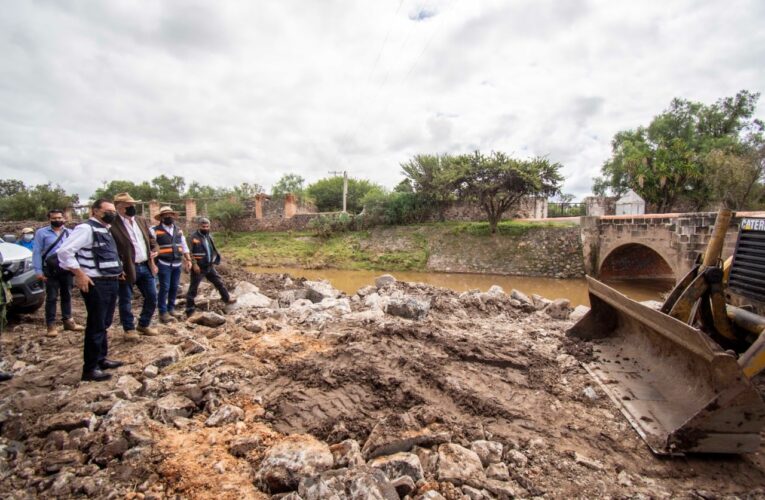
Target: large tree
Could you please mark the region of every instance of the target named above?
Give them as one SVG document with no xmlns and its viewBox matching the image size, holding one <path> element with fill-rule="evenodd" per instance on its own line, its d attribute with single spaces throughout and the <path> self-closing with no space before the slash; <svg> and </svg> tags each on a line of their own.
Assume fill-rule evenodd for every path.
<svg viewBox="0 0 765 500">
<path fill-rule="evenodd" d="M 529 160 L 514 159 L 501 152 L 495 152 L 485 155 L 477 151 L 472 154 L 459 156 L 456 160 L 456 172 L 455 185 L 459 191 L 461 198 L 476 201 L 487 215 L 492 234 L 496 233 L 498 224 L 504 213 L 510 209 L 518 206 L 522 198 L 531 196 L 548 197 L 559 193 L 561 183 L 563 179 L 559 172 L 561 165 L 540 157 Z"/>
<path fill-rule="evenodd" d="M 747 164 L 747 169 L 755 171 L 756 152 L 762 145 L 763 123 L 753 117 L 759 94 L 743 91 L 732 97 L 724 98 L 711 105 L 674 98 L 668 109 L 655 117 L 648 126 L 618 132 L 612 141 L 612 156 L 602 167 L 602 176 L 595 179 L 593 191 L 597 194 L 613 193 L 620 196 L 630 188 L 636 192 L 658 212 L 667 212 L 681 204 L 697 210 L 712 202 L 724 202 L 728 195 L 720 192 L 716 179 L 726 176 L 733 166 Z M 724 190 L 737 193 L 735 204 L 742 207 L 756 191 L 758 180 L 749 191 L 745 185 L 750 184 L 754 173 L 727 179 L 738 185 Z"/>
<path fill-rule="evenodd" d="M 321 179 L 309 185 L 306 189 L 306 193 L 315 204 L 319 212 L 326 212 L 341 211 L 343 204 L 343 178 L 338 176 Z M 377 190 L 383 190 L 380 186 L 367 180 L 361 179 L 348 178 L 347 211 L 351 213 L 359 213 L 363 208 L 362 200 L 370 191 Z"/>
</svg>

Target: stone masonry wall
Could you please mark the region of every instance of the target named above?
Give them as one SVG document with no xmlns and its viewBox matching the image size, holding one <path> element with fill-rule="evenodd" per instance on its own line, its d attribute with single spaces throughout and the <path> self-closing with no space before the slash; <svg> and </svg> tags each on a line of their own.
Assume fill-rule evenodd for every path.
<svg viewBox="0 0 765 500">
<path fill-rule="evenodd" d="M 427 267 L 431 271 L 451 272 L 500 273 L 500 274 L 565 278 L 580 277 L 584 275 L 582 248 L 578 227 L 542 227 L 529 229 L 520 235 L 487 237 L 464 234 L 455 235 L 451 234 L 438 236 L 430 240 Z"/>
</svg>

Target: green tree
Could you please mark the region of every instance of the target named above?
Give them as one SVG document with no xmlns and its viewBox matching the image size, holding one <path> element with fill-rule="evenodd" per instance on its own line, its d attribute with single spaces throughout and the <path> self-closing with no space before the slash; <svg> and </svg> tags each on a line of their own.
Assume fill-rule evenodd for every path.
<svg viewBox="0 0 765 500">
<path fill-rule="evenodd" d="M 314 201 L 319 212 L 325 212 L 338 211 L 342 210 L 343 186 L 343 177 L 329 177 L 317 181 L 306 188 L 306 194 Z M 368 193 L 373 190 L 378 190 L 382 191 L 382 187 L 367 180 L 350 178 L 348 180 L 347 209 L 349 213 L 359 213 L 363 208 L 362 198 Z"/>
<path fill-rule="evenodd" d="M 302 198 L 304 191 L 304 187 L 305 179 L 299 175 L 295 174 L 285 174 L 272 186 L 271 195 L 275 197 L 283 196 L 288 193 L 295 194 L 298 198 Z"/>
<path fill-rule="evenodd" d="M 0 213 L 4 220 L 21 220 L 30 219 L 44 221 L 47 217 L 48 210 L 55 208 L 63 209 L 79 202 L 78 196 L 69 194 L 60 186 L 49 183 L 27 188 L 22 182 L 19 190 L 18 180 L 9 184 L 4 181 L 0 181 L 0 185 L 13 187 L 14 194 L 0 199 Z"/>
<path fill-rule="evenodd" d="M 184 195 L 185 181 L 184 177 L 176 176 L 169 177 L 163 174 L 151 180 L 151 186 L 155 189 L 157 200 L 164 202 L 170 202 L 177 203 L 181 201 Z"/>
<path fill-rule="evenodd" d="M 447 154 L 441 155 L 432 155 L 423 154 L 415 156 L 406 163 L 401 164 L 402 171 L 413 191 L 420 194 L 420 200 L 430 203 L 438 212 L 440 220 L 444 220 L 444 211 L 448 204 L 454 200 L 456 195 L 455 186 L 456 173 L 455 164 L 455 157 Z"/>
<path fill-rule="evenodd" d="M 217 198 L 221 197 L 221 189 L 211 186 L 202 184 L 197 181 L 192 181 L 189 185 L 188 190 L 185 197 L 201 200 Z"/>
<path fill-rule="evenodd" d="M 250 183 L 244 182 L 230 190 L 230 193 L 236 196 L 241 200 L 253 198 L 256 195 L 263 192 L 263 188 L 260 184 L 254 183 Z"/>
<path fill-rule="evenodd" d="M 209 215 L 211 219 L 219 222 L 227 235 L 233 231 L 235 223 L 244 214 L 244 208 L 240 199 L 235 198 L 233 199 L 225 198 L 212 203 L 209 207 Z"/>
<path fill-rule="evenodd" d="M 540 157 L 529 160 L 520 160 L 512 158 L 501 152 L 493 152 L 487 156 L 477 151 L 470 155 L 462 155 L 456 159 L 456 174 L 455 185 L 458 189 L 461 198 L 477 202 L 486 213 L 492 234 L 496 233 L 498 223 L 506 211 L 517 206 L 523 197 L 532 196 L 550 197 L 558 193 L 563 179 L 559 172 L 561 165 Z"/>
<path fill-rule="evenodd" d="M 23 182 L 19 180 L 13 179 L 2 179 L 0 182 L 0 197 L 4 198 L 10 196 L 12 196 L 18 193 L 27 190 Z"/>
<path fill-rule="evenodd" d="M 731 97 L 721 99 L 711 105 L 675 98 L 667 110 L 656 116 L 647 127 L 617 132 L 612 142 L 612 157 L 604 163 L 601 170 L 602 176 L 594 180 L 594 193 L 602 195 L 611 192 L 619 196 L 631 188 L 655 208 L 657 212 L 665 212 L 682 203 L 698 209 L 710 201 L 722 201 L 713 180 L 724 174 L 731 164 L 732 157 L 742 160 L 755 158 L 754 152 L 762 145 L 763 123 L 752 118 L 759 95 L 744 90 Z M 745 183 L 749 177 L 745 176 L 739 181 Z M 714 175 L 714 169 L 723 169 Z"/>
<path fill-rule="evenodd" d="M 151 185 L 146 180 L 140 183 L 124 180 L 113 180 L 96 190 L 93 195 L 93 199 L 103 199 L 112 200 L 117 193 L 128 192 L 134 199 L 144 201 L 154 200 L 159 198 L 157 189 Z"/>
</svg>

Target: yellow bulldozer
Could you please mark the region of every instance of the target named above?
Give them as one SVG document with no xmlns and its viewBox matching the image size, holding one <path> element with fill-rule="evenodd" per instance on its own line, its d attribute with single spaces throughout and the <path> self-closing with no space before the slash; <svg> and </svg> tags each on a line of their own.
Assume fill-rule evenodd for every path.
<svg viewBox="0 0 765 500">
<path fill-rule="evenodd" d="M 733 256 L 724 262 L 721 258 L 725 236 L 733 214 L 730 210 L 719 210 L 707 250 L 691 271 L 677 283 L 659 310 L 634 301 L 595 279 L 588 277 L 591 310 L 567 332 L 569 336 L 591 342 L 594 353 L 583 365 L 655 454 L 680 455 L 690 452 L 721 453 L 741 453 L 757 451 L 765 423 L 765 404 L 752 379 L 765 368 L 765 235 L 765 219 L 742 218 Z"/>
</svg>

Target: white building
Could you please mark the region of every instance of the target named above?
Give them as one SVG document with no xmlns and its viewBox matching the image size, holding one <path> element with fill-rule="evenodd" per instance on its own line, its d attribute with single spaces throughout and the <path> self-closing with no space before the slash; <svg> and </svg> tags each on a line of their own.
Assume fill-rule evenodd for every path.
<svg viewBox="0 0 765 500">
<path fill-rule="evenodd" d="M 623 196 L 616 201 L 616 215 L 640 215 L 645 213 L 645 201 L 636 193 L 631 189 Z"/>
</svg>

